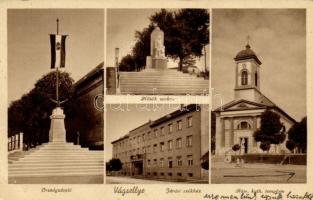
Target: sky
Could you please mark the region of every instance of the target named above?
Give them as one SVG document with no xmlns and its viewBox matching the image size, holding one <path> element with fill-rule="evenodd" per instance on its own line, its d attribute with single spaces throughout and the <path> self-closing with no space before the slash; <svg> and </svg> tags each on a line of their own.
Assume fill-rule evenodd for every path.
<svg viewBox="0 0 313 200">
<path fill-rule="evenodd" d="M 49 34 L 56 34 L 56 19 L 59 18 L 59 33 L 68 35 L 66 42 L 66 62 L 65 71 L 69 72 L 74 80 L 77 81 L 99 64 L 104 61 L 104 9 L 14 9 L 8 10 L 8 96 L 9 103 L 20 98 L 24 94 L 31 90 L 34 86 L 35 82 L 43 76 L 51 71 L 50 66 L 50 43 Z"/>
<path fill-rule="evenodd" d="M 155 120 L 176 110 L 180 109 L 180 104 L 176 104 L 172 105 L 165 104 L 161 105 L 157 104 L 149 104 L 151 105 L 143 104 L 131 104 L 127 106 L 126 104 L 108 104 L 106 110 L 107 108 L 106 121 L 106 139 L 105 146 L 106 160 L 112 159 L 112 146 L 111 142 L 125 135 L 130 131 L 147 122 L 150 120 Z M 157 107 L 159 108 L 154 111 L 152 110 Z"/>
<path fill-rule="evenodd" d="M 213 9 L 212 32 L 212 71 L 211 78 L 215 96 L 213 96 L 213 108 L 219 107 L 220 103 L 220 95 L 216 94 L 221 94 L 224 104 L 234 99 L 235 75 L 235 63 L 233 59 L 239 51 L 244 50 L 247 43 L 247 36 L 251 37 L 249 41 L 251 48 L 257 55 L 261 62 L 260 83 L 261 92 L 291 116 L 298 121 L 306 115 L 306 31 L 305 10 L 297 9 L 261 9 L 257 10 L 251 9 L 247 10 L 241 9 L 237 9 L 233 10 L 229 9 Z"/>
<path fill-rule="evenodd" d="M 107 9 L 107 34 L 106 65 L 111 67 L 115 66 L 115 48 L 119 48 L 119 59 L 131 53 L 131 50 L 135 43 L 135 31 L 141 31 L 149 25 L 150 23 L 149 17 L 155 13 L 160 11 L 162 9 Z M 204 57 L 196 59 L 196 64 L 200 69 L 204 69 Z M 173 61 L 172 59 L 168 59 L 168 64 L 166 65 L 170 68 L 173 67 L 177 67 L 177 61 Z M 206 46 L 207 52 L 207 63 L 209 63 L 209 46 Z"/>
</svg>

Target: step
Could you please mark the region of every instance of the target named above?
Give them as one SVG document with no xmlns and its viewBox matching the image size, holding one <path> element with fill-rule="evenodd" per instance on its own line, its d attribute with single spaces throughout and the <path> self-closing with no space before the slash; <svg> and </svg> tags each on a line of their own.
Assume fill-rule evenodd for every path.
<svg viewBox="0 0 313 200">
<path fill-rule="evenodd" d="M 209 85 L 209 81 L 203 80 L 183 80 L 179 81 L 175 80 L 121 80 L 120 84 L 145 84 L 143 85 L 150 84 L 167 84 L 169 83 L 175 85 L 182 85 L 187 86 L 191 84 L 196 85 Z M 187 81 L 189 82 L 186 82 Z"/>
<path fill-rule="evenodd" d="M 74 159 L 68 160 L 64 159 L 58 160 L 37 160 L 31 159 L 29 160 L 20 160 L 13 163 L 13 165 L 17 164 L 26 165 L 33 165 L 37 163 L 43 163 L 52 165 L 60 163 L 72 163 L 76 164 L 92 162 L 93 163 L 100 163 L 104 162 L 104 160 L 96 159 L 88 159 L 90 160 L 84 159 Z"/>
<path fill-rule="evenodd" d="M 31 162 L 17 163 L 9 164 L 9 168 L 14 167 L 29 167 L 27 166 L 35 167 L 33 166 L 41 167 L 58 166 L 58 167 L 67 166 L 77 165 L 82 166 L 88 166 L 99 165 L 103 166 L 104 165 L 104 161 L 96 160 L 97 161 L 79 162 L 75 161 L 69 162 L 55 162 L 52 164 L 48 162 Z"/>
<path fill-rule="evenodd" d="M 153 80 L 167 80 L 169 81 L 174 80 L 178 81 L 183 80 L 198 81 L 196 80 L 203 81 L 209 81 L 201 77 L 185 76 L 181 77 L 181 76 L 176 75 L 174 76 L 120 76 L 120 81 L 127 80 L 146 80 L 144 81 Z"/>
<path fill-rule="evenodd" d="M 21 158 L 20 161 L 27 160 L 43 160 L 41 161 L 48 160 L 52 160 L 50 159 L 57 160 L 75 160 L 79 159 L 84 160 L 99 159 L 103 159 L 103 155 L 102 157 L 98 156 L 48 156 L 50 157 L 46 156 L 39 156 L 35 157 L 29 157 Z"/>
<path fill-rule="evenodd" d="M 9 174 L 9 178 L 14 177 L 39 177 L 56 176 L 74 176 L 91 175 L 104 175 L 104 172 L 99 172 L 89 171 L 87 172 L 67 172 L 51 173 L 40 173 L 34 174 L 30 173 L 20 174 Z"/>
<path fill-rule="evenodd" d="M 153 89 L 131 88 L 121 88 L 121 92 L 124 93 L 136 93 L 147 94 L 145 93 L 154 94 L 164 93 L 173 94 L 179 93 L 182 94 L 195 94 L 193 93 L 200 94 L 207 94 L 210 92 L 204 88 L 203 90 L 202 88 L 196 89 L 164 89 L 158 88 L 154 90 Z"/>
<path fill-rule="evenodd" d="M 10 167 L 8 171 L 10 172 L 17 171 L 25 171 L 27 170 L 40 171 L 56 170 L 61 169 L 99 169 L 104 170 L 104 166 L 100 165 L 93 165 L 89 166 L 85 165 L 79 166 L 81 165 L 69 165 L 67 166 L 61 166 L 63 167 L 57 166 L 30 166 L 26 168 L 20 167 Z"/>
</svg>

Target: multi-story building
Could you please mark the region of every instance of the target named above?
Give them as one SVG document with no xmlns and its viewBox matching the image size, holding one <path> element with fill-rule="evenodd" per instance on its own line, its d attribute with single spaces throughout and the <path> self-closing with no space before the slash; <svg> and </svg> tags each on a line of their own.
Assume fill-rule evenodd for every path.
<svg viewBox="0 0 313 200">
<path fill-rule="evenodd" d="M 156 120 L 148 122 L 130 131 L 123 137 L 112 142 L 113 148 L 113 158 L 119 158 L 123 164 L 123 168 L 119 173 L 120 175 L 137 176 L 143 176 L 155 178 L 174 179 L 205 179 L 208 177 L 207 170 L 202 169 L 201 164 L 201 160 L 208 151 L 209 147 L 209 139 L 208 135 L 209 125 L 209 112 L 205 105 L 188 105 Z"/>
</svg>

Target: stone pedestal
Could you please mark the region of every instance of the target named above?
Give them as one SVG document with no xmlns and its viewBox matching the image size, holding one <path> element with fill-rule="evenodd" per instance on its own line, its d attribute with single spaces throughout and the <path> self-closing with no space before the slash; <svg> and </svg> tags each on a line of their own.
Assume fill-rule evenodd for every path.
<svg viewBox="0 0 313 200">
<path fill-rule="evenodd" d="M 151 56 L 147 56 L 146 59 L 146 69 L 151 69 L 152 67 L 152 60 Z"/>
<path fill-rule="evenodd" d="M 51 122 L 49 134 L 49 142 L 62 142 L 66 143 L 66 133 L 65 126 L 64 122 L 65 116 L 63 113 L 63 111 L 60 107 L 56 107 L 52 112 L 52 115 L 50 116 Z"/>
<path fill-rule="evenodd" d="M 167 68 L 167 59 L 165 58 L 152 58 L 152 67 L 153 69 L 162 70 L 166 70 Z"/>
</svg>

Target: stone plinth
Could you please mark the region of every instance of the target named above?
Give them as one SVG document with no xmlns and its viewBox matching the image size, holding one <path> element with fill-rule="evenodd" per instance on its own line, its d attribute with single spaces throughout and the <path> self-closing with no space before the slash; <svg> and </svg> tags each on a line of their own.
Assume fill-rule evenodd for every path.
<svg viewBox="0 0 313 200">
<path fill-rule="evenodd" d="M 155 69 L 159 70 L 163 70 L 167 69 L 167 59 L 165 58 L 152 58 L 152 68 Z"/>
<path fill-rule="evenodd" d="M 49 134 L 49 142 L 66 142 L 66 133 L 65 126 L 64 122 L 65 116 L 62 109 L 59 106 L 52 111 L 52 115 L 50 116 L 51 122 Z"/>
<path fill-rule="evenodd" d="M 152 60 L 151 56 L 147 56 L 146 59 L 146 69 L 151 69 L 152 67 Z"/>
</svg>

